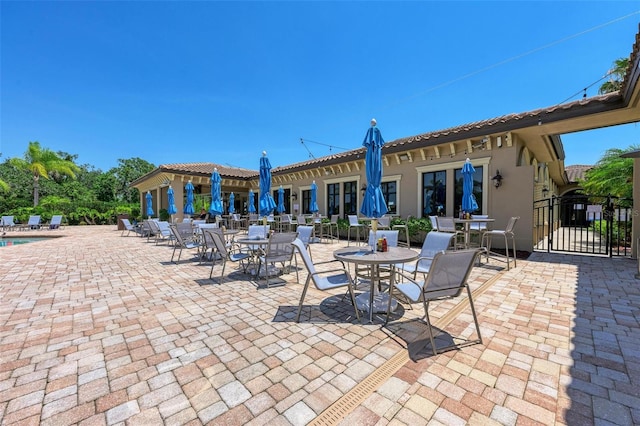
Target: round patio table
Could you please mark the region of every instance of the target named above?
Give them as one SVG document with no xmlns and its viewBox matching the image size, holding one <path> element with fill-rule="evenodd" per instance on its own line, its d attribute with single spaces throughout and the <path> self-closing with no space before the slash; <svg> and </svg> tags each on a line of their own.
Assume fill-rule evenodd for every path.
<svg viewBox="0 0 640 426">
<path fill-rule="evenodd" d="M 369 322 L 373 322 L 373 312 L 386 312 L 389 301 L 389 294 L 381 294 L 377 292 L 380 279 L 380 268 L 382 264 L 391 268 L 390 281 L 390 285 L 394 285 L 395 269 L 395 264 L 413 261 L 418 258 L 418 253 L 408 248 L 396 247 L 389 247 L 387 252 L 380 252 L 372 251 L 370 247 L 364 248 L 347 247 L 336 250 L 333 254 L 335 259 L 346 262 L 362 265 L 367 265 L 371 267 L 370 291 L 363 293 L 356 298 L 357 308 L 362 310 L 366 309 L 369 313 Z"/>
</svg>

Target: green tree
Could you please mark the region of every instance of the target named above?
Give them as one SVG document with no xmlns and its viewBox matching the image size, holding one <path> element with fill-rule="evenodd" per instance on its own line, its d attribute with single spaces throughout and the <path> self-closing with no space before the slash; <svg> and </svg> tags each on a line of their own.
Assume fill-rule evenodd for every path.
<svg viewBox="0 0 640 426">
<path fill-rule="evenodd" d="M 635 145 L 623 150 L 615 148 L 607 150 L 602 157 L 593 168 L 589 169 L 585 174 L 585 179 L 580 182 L 584 193 L 596 195 L 611 195 L 623 198 L 631 198 L 633 185 L 633 159 L 629 158 L 621 158 L 620 155 L 629 152 L 639 150 L 640 146 Z"/>
<path fill-rule="evenodd" d="M 98 200 L 96 193 L 96 183 L 102 174 L 101 170 L 97 170 L 92 166 L 84 164 L 79 166 L 75 180 L 66 180 L 60 183 L 56 189 L 55 195 L 63 196 L 68 198 L 77 204 L 85 204 L 94 202 Z"/>
<path fill-rule="evenodd" d="M 29 171 L 33 179 L 33 203 L 34 207 L 38 205 L 39 199 L 39 188 L 40 178 L 50 179 L 50 175 L 55 175 L 61 179 L 65 176 L 75 179 L 75 174 L 79 169 L 77 165 L 72 161 L 61 157 L 56 153 L 50 149 L 41 147 L 38 141 L 30 142 L 23 158 L 12 158 L 8 161 L 16 167 L 23 170 Z"/>
<path fill-rule="evenodd" d="M 139 198 L 139 193 L 137 189 L 129 187 L 130 183 L 155 169 L 153 164 L 136 157 L 129 159 L 118 159 L 119 165 L 109 171 L 115 178 L 116 185 L 115 190 L 115 195 L 118 201 L 130 203 L 138 202 Z"/>
<path fill-rule="evenodd" d="M 96 179 L 93 185 L 93 190 L 96 196 L 99 201 L 108 202 L 112 202 L 118 200 L 116 196 L 116 190 L 118 183 L 113 172 L 109 171 L 110 172 L 103 173 L 96 177 Z"/>
<path fill-rule="evenodd" d="M 9 192 L 10 188 L 10 184 L 5 181 L 6 180 L 0 179 L 0 192 L 5 192 L 3 193 Z M 0 152 L 0 156 L 2 155 Z"/>
<path fill-rule="evenodd" d="M 0 191 L 0 209 L 3 213 L 19 207 L 29 207 L 32 203 L 32 195 L 30 190 L 31 184 L 30 176 L 22 171 L 11 165 L 8 158 L 6 161 L 0 164 L 0 175 L 3 181 L 9 185 L 9 192 Z"/>
<path fill-rule="evenodd" d="M 620 58 L 614 61 L 613 68 L 608 71 L 609 80 L 605 82 L 600 86 L 599 90 L 599 94 L 604 94 L 614 92 L 620 90 L 626 74 L 629 64 L 629 58 Z"/>
</svg>

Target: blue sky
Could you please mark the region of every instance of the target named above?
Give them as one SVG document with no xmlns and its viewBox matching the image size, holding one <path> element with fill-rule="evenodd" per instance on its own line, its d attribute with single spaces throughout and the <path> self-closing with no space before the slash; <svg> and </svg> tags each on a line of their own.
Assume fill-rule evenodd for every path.
<svg viewBox="0 0 640 426">
<path fill-rule="evenodd" d="M 0 160 L 24 154 L 29 141 L 38 140 L 45 147 L 78 155 L 78 162 L 107 171 L 120 159 L 139 157 L 155 164 L 207 161 L 258 170 L 260 154 L 265 149 L 274 167 L 360 147 L 371 118 L 375 117 L 386 141 L 508 114 L 528 111 L 580 98 L 585 87 L 589 96 L 595 95 L 603 77 L 615 59 L 630 55 L 640 19 L 639 2 L 594 1 L 514 2 L 324 2 L 1 2 L 0 7 L 1 31 Z M 640 144 L 640 125 L 633 124 L 597 131 L 563 136 L 567 164 L 594 164 L 607 148 Z"/>
</svg>

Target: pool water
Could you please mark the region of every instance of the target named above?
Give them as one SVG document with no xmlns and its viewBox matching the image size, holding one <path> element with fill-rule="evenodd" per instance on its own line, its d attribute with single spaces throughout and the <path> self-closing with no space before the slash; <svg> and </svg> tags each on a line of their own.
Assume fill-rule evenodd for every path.
<svg viewBox="0 0 640 426">
<path fill-rule="evenodd" d="M 36 237 L 30 238 L 10 237 L 6 237 L 4 238 L 0 238 L 0 247 L 3 247 L 27 243 L 32 242 L 45 240 L 47 238 L 38 238 Z"/>
</svg>

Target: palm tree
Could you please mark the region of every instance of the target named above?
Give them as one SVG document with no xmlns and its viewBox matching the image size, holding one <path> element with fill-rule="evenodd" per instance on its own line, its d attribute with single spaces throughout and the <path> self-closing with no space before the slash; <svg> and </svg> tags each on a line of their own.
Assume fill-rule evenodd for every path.
<svg viewBox="0 0 640 426">
<path fill-rule="evenodd" d="M 632 198 L 633 186 L 633 159 L 629 158 L 622 158 L 621 155 L 627 153 L 639 150 L 640 145 L 632 145 L 625 149 L 614 148 L 608 149 L 598 161 L 594 167 L 588 170 L 585 174 L 585 179 L 580 182 L 584 194 L 611 195 L 623 198 Z"/>
<path fill-rule="evenodd" d="M 602 84 L 599 89 L 599 94 L 602 94 L 614 92 L 620 90 L 629 65 L 629 58 L 620 58 L 614 61 L 613 68 L 608 71 L 609 80 Z"/>
<path fill-rule="evenodd" d="M 49 173 L 55 173 L 61 175 L 65 175 L 75 179 L 75 173 L 81 169 L 71 161 L 62 158 L 52 150 L 46 148 L 42 148 L 38 141 L 29 142 L 28 148 L 23 158 L 12 158 L 8 161 L 16 167 L 28 171 L 32 174 L 34 189 L 33 193 L 34 201 L 34 207 L 38 205 L 39 201 L 39 178 L 43 176 L 46 180 L 50 178 Z"/>
</svg>

